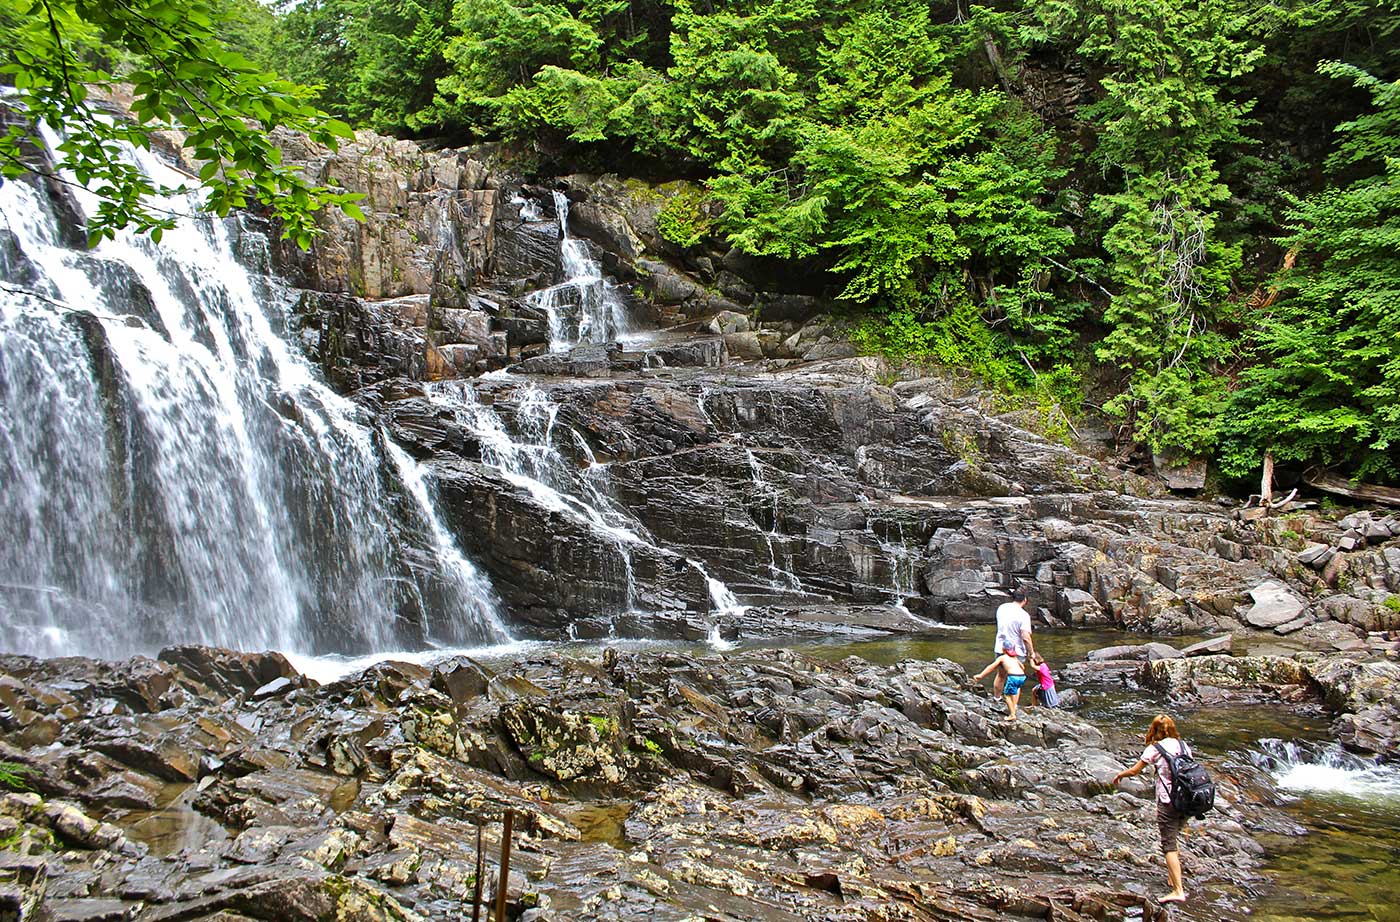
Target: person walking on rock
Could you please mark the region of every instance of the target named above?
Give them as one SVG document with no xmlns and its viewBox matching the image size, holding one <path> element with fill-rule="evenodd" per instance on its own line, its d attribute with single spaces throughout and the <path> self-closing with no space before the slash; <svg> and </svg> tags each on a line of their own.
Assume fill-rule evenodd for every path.
<svg viewBox="0 0 1400 922">
<path fill-rule="evenodd" d="M 1055 708 L 1059 706 L 1059 702 L 1053 674 L 1048 664 L 1040 654 L 1033 654 L 1031 660 L 1037 674 L 1037 685 L 1033 691 L 1032 701 L 1046 707 Z"/>
<path fill-rule="evenodd" d="M 1019 660 L 1035 653 L 1030 618 L 1026 609 L 1027 597 L 1023 589 L 1017 588 L 1010 592 L 1010 601 L 1000 605 L 996 611 L 996 636 L 994 642 L 994 656 L 1009 655 Z M 999 690 L 1003 688 L 1010 673 L 998 667 L 994 687 Z M 1024 668 L 1017 670 L 1024 677 Z"/>
<path fill-rule="evenodd" d="M 1026 680 L 1024 669 L 1019 660 L 1010 654 L 1004 653 L 974 677 L 979 682 L 995 669 L 999 676 L 1005 671 L 1006 677 L 1002 686 L 1002 695 L 1008 709 L 1008 721 L 1015 721 L 1020 692 Z"/>
<path fill-rule="evenodd" d="M 1112 782 L 1115 786 L 1124 778 L 1139 775 L 1149 765 L 1154 766 L 1156 777 L 1156 815 L 1161 847 L 1167 867 L 1170 892 L 1158 899 L 1163 903 L 1184 901 L 1186 897 L 1180 857 L 1178 840 L 1187 818 L 1172 805 L 1172 780 L 1169 761 L 1162 753 L 1163 748 L 1174 757 L 1191 756 L 1191 748 L 1181 739 L 1173 717 L 1158 714 L 1153 720 L 1145 736 L 1146 747 L 1140 759 L 1131 767 L 1115 775 Z"/>
</svg>

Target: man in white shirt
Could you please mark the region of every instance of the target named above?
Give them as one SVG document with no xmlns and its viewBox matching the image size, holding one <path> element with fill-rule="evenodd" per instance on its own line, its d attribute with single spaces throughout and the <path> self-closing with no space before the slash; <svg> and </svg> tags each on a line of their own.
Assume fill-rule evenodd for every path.
<svg viewBox="0 0 1400 922">
<path fill-rule="evenodd" d="M 997 630 L 994 645 L 994 655 L 999 656 L 1005 653 L 1023 660 L 1027 655 L 1034 656 L 1031 622 L 1027 610 L 1027 596 L 1021 588 L 1011 590 L 1011 601 L 1001 604 L 996 611 Z M 1006 677 L 1003 669 L 998 668 L 994 688 L 1000 690 L 1004 685 Z"/>
</svg>

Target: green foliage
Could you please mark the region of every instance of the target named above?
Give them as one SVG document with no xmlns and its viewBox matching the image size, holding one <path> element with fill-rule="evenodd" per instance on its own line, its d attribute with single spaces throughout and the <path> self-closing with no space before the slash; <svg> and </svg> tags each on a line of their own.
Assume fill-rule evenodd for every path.
<svg viewBox="0 0 1400 922">
<path fill-rule="evenodd" d="M 35 769 L 16 762 L 0 760 L 0 786 L 15 791 L 33 791 L 33 784 L 32 779 L 35 774 Z"/>
<path fill-rule="evenodd" d="M 1148 449 L 1184 457 L 1221 453 L 1226 473 L 1245 474 L 1269 447 L 1283 463 L 1334 465 L 1355 476 L 1396 480 L 1397 395 L 1397 145 L 1400 9 L 1387 0 L 1274 5 L 1232 0 L 1036 0 L 951 8 L 904 0 L 392 0 L 284 0 L 274 19 L 257 0 L 0 0 L 0 22 L 11 48 L 6 69 L 32 113 L 69 130 L 65 165 L 108 189 L 95 233 L 130 223 L 157 234 L 170 222 L 149 206 L 156 191 L 114 159 L 115 143 L 143 143 L 152 127 L 187 130 L 215 212 L 261 200 L 285 218 L 291 236 L 305 244 L 316 208 L 354 205 L 282 168 L 266 133 L 284 125 L 332 142 L 345 126 L 320 119 L 313 106 L 385 132 L 505 139 L 532 165 L 695 179 L 667 197 L 656 219 L 660 234 L 681 247 L 725 243 L 749 255 L 795 261 L 845 307 L 860 348 L 902 361 L 945 364 L 977 374 L 1037 413 L 1048 435 L 1066 439 L 1088 396 L 1124 422 L 1121 430 Z M 137 89 L 137 125 L 93 119 L 85 96 L 125 77 Z M 0 144 L 11 177 L 20 169 L 22 130 Z M 1298 253 L 1296 266 L 1269 282 L 1285 251 Z M 264 72 L 272 67 L 310 92 Z"/>
<path fill-rule="evenodd" d="M 1299 254 L 1297 266 L 1281 276 L 1282 298 L 1257 326 L 1249 341 L 1255 361 L 1241 376 L 1242 385 L 1232 400 L 1226 458 L 1227 471 L 1242 475 L 1256 466 L 1264 450 L 1271 450 L 1277 460 L 1350 466 L 1356 477 L 1400 478 L 1396 447 L 1400 442 L 1400 283 L 1400 81 L 1386 82 L 1349 65 L 1325 64 L 1322 70 L 1368 91 L 1374 104 L 1369 111 L 1337 128 L 1342 143 L 1328 163 L 1334 171 L 1359 177 L 1297 202 L 1290 211 L 1291 233 L 1282 243 Z"/>
<path fill-rule="evenodd" d="M 694 246 L 710 233 L 714 225 L 714 219 L 709 212 L 705 195 L 698 189 L 692 186 L 685 186 L 669 197 L 657 215 L 657 229 L 664 238 L 683 247 Z"/>
<path fill-rule="evenodd" d="M 1400 595 L 1390 595 L 1383 601 L 1383 606 L 1391 612 L 1400 613 Z"/>
<path fill-rule="evenodd" d="M 1195 455 L 1212 449 L 1223 387 L 1215 361 L 1231 351 L 1219 338 L 1202 348 L 1199 336 L 1222 318 L 1230 281 L 1241 265 L 1240 245 L 1220 237 L 1218 208 L 1230 198 L 1230 191 L 1220 180 L 1218 157 L 1227 146 L 1242 143 L 1251 103 L 1232 98 L 1229 85 L 1256 67 L 1262 54 L 1254 9 L 1231 0 L 1183 4 L 1167 0 L 1090 0 L 1084 3 L 1038 0 L 1024 35 L 1030 42 L 1077 40 L 1079 54 L 1102 69 L 1100 97 L 1080 111 L 1097 129 L 1097 142 L 1088 156 L 1111 182 L 1089 205 L 1089 216 L 1101 228 L 1107 280 L 1114 286 L 1103 315 L 1108 330 L 1096 347 L 1096 358 L 1123 371 L 1126 387 L 1107 407 L 1129 421 L 1136 437 L 1157 451 L 1169 448 Z"/>
<path fill-rule="evenodd" d="M 44 122 L 63 136 L 55 151 L 58 166 L 95 190 L 100 202 L 87 227 L 91 244 L 128 225 L 157 239 L 175 220 L 152 200 L 173 190 L 160 188 L 120 155 L 123 143 L 149 150 L 154 131 L 178 131 L 198 167 L 199 178 L 207 192 L 204 207 L 220 216 L 259 201 L 282 221 L 285 235 L 305 247 L 315 233 L 314 212 L 327 205 L 339 205 L 354 214 L 353 198 L 311 183 L 281 162 L 281 153 L 268 135 L 276 127 L 298 130 L 329 146 L 351 133 L 346 124 L 325 118 L 308 103 L 304 89 L 263 71 L 219 41 L 212 8 L 200 0 L 129 0 L 120 4 L 88 0 L 4 0 L 0 20 L 7 55 L 0 71 L 14 84 L 13 104 L 28 117 L 0 134 L 0 175 L 11 180 L 35 169 L 24 150 L 36 139 L 35 122 Z M 132 122 L 99 114 L 100 99 L 116 94 L 118 82 L 130 85 Z"/>
<path fill-rule="evenodd" d="M 1077 416 L 1084 401 L 1085 382 L 1082 372 L 1073 365 L 1062 363 L 1037 376 L 1032 392 L 1035 407 L 1041 423 L 1041 430 L 1048 438 L 1068 444 L 1073 431 L 1073 419 Z"/>
<path fill-rule="evenodd" d="M 864 351 L 883 355 L 895 361 L 943 365 L 968 370 L 990 384 L 1006 388 L 1025 385 L 1030 371 L 1008 356 L 1008 343 L 984 323 L 976 306 L 964 299 L 947 315 L 927 321 L 909 309 L 895 309 L 884 315 L 867 317 L 852 331 L 852 341 Z"/>
</svg>

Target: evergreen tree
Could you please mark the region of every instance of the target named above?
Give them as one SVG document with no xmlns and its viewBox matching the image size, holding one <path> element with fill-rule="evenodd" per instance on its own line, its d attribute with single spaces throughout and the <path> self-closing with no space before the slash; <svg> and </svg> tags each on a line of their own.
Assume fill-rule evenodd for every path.
<svg viewBox="0 0 1400 922">
<path fill-rule="evenodd" d="M 1358 478 L 1400 479 L 1400 81 L 1387 82 L 1351 65 L 1330 62 L 1319 70 L 1368 91 L 1374 109 L 1337 127 L 1342 144 L 1327 164 L 1337 177 L 1360 173 L 1360 177 L 1298 202 L 1290 212 L 1291 234 L 1282 243 L 1298 254 L 1297 265 L 1281 277 L 1282 295 L 1251 337 L 1256 361 L 1242 374 L 1242 386 L 1234 397 L 1228 435 L 1227 470 L 1241 475 L 1256 467 L 1264 451 L 1272 451 L 1277 460 L 1338 465 Z"/>
</svg>

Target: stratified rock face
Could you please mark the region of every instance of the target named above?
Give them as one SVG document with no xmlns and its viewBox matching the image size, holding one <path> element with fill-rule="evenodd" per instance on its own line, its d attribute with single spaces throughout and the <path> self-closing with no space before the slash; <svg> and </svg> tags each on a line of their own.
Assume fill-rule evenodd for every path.
<svg viewBox="0 0 1400 922">
<path fill-rule="evenodd" d="M 679 614 L 640 622 L 643 632 L 702 636 L 716 620 L 731 638 L 886 633 L 920 629 L 907 615 L 958 622 L 988 620 L 1010 586 L 1027 588 L 1040 618 L 1070 624 L 1115 625 L 1167 633 L 1243 627 L 1251 590 L 1265 582 L 1270 571 L 1246 554 L 1222 558 L 1216 548 L 1238 536 L 1236 524 L 1214 506 L 1130 495 L 1151 492 L 1150 484 L 942 396 L 943 381 L 929 378 L 885 388 L 867 377 L 862 359 L 789 371 L 744 367 L 654 368 L 635 353 L 592 345 L 521 364 L 509 374 L 443 389 L 390 383 L 375 390 L 372 400 L 393 436 L 419 457 L 432 458 L 445 508 L 459 538 L 491 574 L 524 632 L 551 637 L 636 610 Z M 718 613 L 688 560 L 700 561 L 753 609 L 743 615 Z M 522 454 L 556 456 L 550 471 L 500 468 L 501 439 L 512 440 Z M 640 538 L 633 546 L 598 524 L 600 511 Z M 866 607 L 902 604 L 904 620 Z"/>
<path fill-rule="evenodd" d="M 573 175 L 535 186 L 510 173 L 489 148 L 437 152 L 365 133 L 333 155 L 285 137 L 287 160 L 366 198 L 364 225 L 327 212 L 322 236 L 308 254 L 278 249 L 272 263 L 300 288 L 291 294 L 304 345 L 339 390 L 354 394 L 413 455 L 431 462 L 457 539 L 489 570 L 518 633 L 547 637 L 625 630 L 670 636 L 782 637 L 837 633 L 860 636 L 917 629 L 920 620 L 986 621 L 1012 585 L 1026 588 L 1041 621 L 1162 632 L 1259 631 L 1304 637 L 1320 622 L 1340 622 L 1356 633 L 1400 626 L 1386 599 L 1400 590 L 1400 521 L 1365 514 L 1335 522 L 1311 515 L 1237 521 L 1215 505 L 1162 499 L 1161 481 L 1129 474 L 1025 430 L 1029 414 L 998 414 L 990 400 L 949 377 L 890 380 L 878 359 L 855 357 L 842 321 L 821 314 L 830 294 L 810 267 L 748 257 L 710 239 L 682 248 L 660 234 L 668 207 L 700 208 L 704 197 L 684 182 L 654 186 L 613 176 Z M 567 197 L 570 231 L 616 281 L 636 320 L 663 328 L 647 340 L 550 352 L 551 329 L 538 292 L 561 281 L 559 217 Z M 517 419 L 542 402 L 557 416 L 551 435 L 530 444 L 559 456 L 553 472 L 503 470 L 484 439 L 530 440 Z M 500 417 L 499 432 L 476 432 L 442 393 L 432 394 L 421 382 L 476 378 L 469 388 Z M 741 607 L 720 605 L 700 567 L 732 589 Z"/>
<path fill-rule="evenodd" d="M 1152 835 L 1152 786 L 1134 778 L 1115 791 L 1107 782 L 1134 756 L 1073 715 L 1032 709 L 1016 724 L 1002 721 L 1000 703 L 971 688 L 961 667 L 942 661 L 878 668 L 856 658 L 827 663 L 785 650 L 702 658 L 676 653 L 605 653 L 592 659 L 552 654 L 495 671 L 459 658 L 431 668 L 390 662 L 324 687 L 292 674 L 282 694 L 213 691 L 212 673 L 240 688 L 279 665 L 242 654 L 187 649 L 121 664 L 6 658 L 0 665 L 5 711 L 0 753 L 30 765 L 37 794 L 0 794 L 0 829 L 30 848 L 13 893 L 59 918 L 391 922 L 469 917 L 479 828 L 484 834 L 484 899 L 492 901 L 503 813 L 514 811 L 515 849 L 505 886 L 510 917 L 547 922 L 590 918 L 839 920 L 1048 918 L 1071 907 L 1103 921 L 1167 917 L 1144 896 L 1143 878 L 1160 875 L 1142 842 Z M 1217 813 L 1190 838 L 1191 877 L 1199 911 L 1234 920 L 1229 894 L 1256 881 L 1262 848 L 1243 830 L 1292 831 L 1295 827 L 1258 801 L 1270 795 L 1250 769 L 1218 771 Z M 62 714 L 62 732 L 48 744 L 19 747 L 16 732 Z M 158 772 L 160 764 L 196 766 L 174 781 Z M 134 794 L 158 795 L 161 821 Z"/>
</svg>

